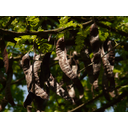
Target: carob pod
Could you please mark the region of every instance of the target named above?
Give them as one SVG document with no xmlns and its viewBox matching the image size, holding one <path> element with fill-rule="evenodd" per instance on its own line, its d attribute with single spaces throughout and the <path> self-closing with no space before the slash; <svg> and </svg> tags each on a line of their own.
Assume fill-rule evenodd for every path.
<svg viewBox="0 0 128 128">
<path fill-rule="evenodd" d="M 28 92 L 30 93 L 30 92 L 36 96 L 38 96 L 42 98 L 43 99 L 48 99 L 48 95 L 40 86 L 39 78 L 38 73 L 39 67 L 40 69 L 41 61 L 39 61 L 39 56 L 38 56 L 34 58 L 38 60 L 35 60 L 35 61 L 33 65 L 30 64 L 30 60 L 29 53 L 25 54 L 22 58 L 21 63 L 25 76 L 25 80 L 26 78 Z M 28 95 L 24 103 L 24 107 L 25 106 L 29 105 L 32 101 L 30 100 L 33 100 L 33 95 L 29 94 Z"/>
<path fill-rule="evenodd" d="M 4 66 L 7 74 L 9 67 L 9 63 L 8 54 L 6 50 L 6 46 L 3 51 L 3 56 Z"/>
<path fill-rule="evenodd" d="M 110 79 L 113 75 L 113 70 L 109 60 L 109 53 L 105 54 L 105 52 L 103 46 L 101 51 L 102 59 L 102 60 L 105 72 L 106 72 L 108 79 Z"/>
<path fill-rule="evenodd" d="M 43 61 L 41 65 L 41 69 L 40 80 L 43 85 L 45 83 L 46 84 L 48 88 L 51 88 L 55 93 L 56 91 L 56 94 L 67 100 L 71 100 L 71 99 L 65 90 L 57 83 L 55 79 L 50 72 L 50 69 L 49 64 L 51 52 L 47 52 L 49 53 L 46 53 L 43 59 Z"/>
<path fill-rule="evenodd" d="M 79 79 L 78 78 L 78 77 L 73 71 L 71 68 L 67 59 L 67 53 L 65 45 L 64 38 L 60 38 L 57 42 L 56 47 L 56 53 L 59 59 L 59 64 L 61 69 L 74 83 L 74 84 L 78 90 L 80 95 L 79 96 L 80 100 L 82 98 L 84 93 L 84 89 Z"/>
<path fill-rule="evenodd" d="M 30 66 L 30 70 L 32 73 L 32 79 L 33 77 L 32 82 L 34 83 L 31 84 L 32 86 L 30 89 L 31 92 L 35 93 L 35 95 L 41 97 L 43 99 L 48 99 L 48 94 L 41 88 L 40 81 L 38 74 L 38 72 L 40 68 L 42 61 L 38 59 L 40 59 L 40 55 L 36 55 L 35 53 L 34 61 L 33 65 Z"/>
<path fill-rule="evenodd" d="M 46 83 L 45 81 L 45 84 L 49 87 L 58 95 L 67 100 L 72 101 L 67 92 L 57 83 L 55 79 L 52 75 L 50 72 L 50 75 Z"/>
<path fill-rule="evenodd" d="M 41 86 L 42 91 L 43 90 L 45 89 L 42 89 L 42 87 L 39 75 L 39 69 L 40 69 L 43 62 L 43 61 L 47 61 L 45 60 L 41 60 L 40 55 L 38 55 L 35 53 L 33 58 L 34 62 L 32 66 L 33 68 L 33 73 L 34 81 L 32 82 L 36 83 L 35 86 L 37 84 L 40 88 Z M 36 95 L 34 99 L 34 102 L 36 106 L 38 112 L 40 112 L 44 110 L 45 108 L 48 97 L 47 91 L 46 93 L 44 90 L 45 94 L 45 98 L 41 98 L 40 96 Z M 41 93 L 43 92 L 41 92 L 40 95 L 43 95 Z"/>
<path fill-rule="evenodd" d="M 72 55 L 74 56 L 72 57 L 70 62 L 69 63 L 72 68 L 73 72 L 76 74 L 77 74 L 78 77 L 80 77 L 80 73 L 78 72 L 80 68 L 79 66 L 78 53 L 75 51 L 73 51 Z"/>
<path fill-rule="evenodd" d="M 45 54 L 43 58 L 43 60 L 41 64 L 41 68 L 40 79 L 41 87 L 44 87 L 44 83 L 46 82 L 50 75 L 50 69 L 49 64 L 51 52 L 49 52 Z"/>
<path fill-rule="evenodd" d="M 8 102 L 13 106 L 15 106 L 15 105 L 12 95 L 10 86 L 11 86 L 12 77 L 13 73 L 12 64 L 13 66 L 13 60 L 11 57 L 9 60 L 8 55 L 6 48 L 6 46 L 2 46 L 4 47 L 3 54 L 3 58 L 5 70 L 6 70 L 7 78 L 5 86 L 5 99 L 9 101 Z"/>
<path fill-rule="evenodd" d="M 107 94 L 109 91 L 109 94 L 113 97 L 115 97 L 115 94 L 113 92 L 115 89 L 115 83 L 113 70 L 114 66 L 114 55 L 115 57 L 114 52 L 113 50 L 105 55 L 105 52 L 103 47 L 102 45 L 102 49 L 101 52 L 103 65 L 104 69 L 104 74 L 107 75 L 102 77 L 106 77 L 106 81 L 107 79 L 110 83 L 110 88 L 107 84 L 106 86 Z M 107 44 L 107 51 L 111 50 L 112 48 L 112 46 L 111 41 L 108 41 Z M 104 85 L 104 80 L 103 83 Z"/>
<path fill-rule="evenodd" d="M 101 51 L 100 47 L 99 34 L 97 25 L 95 23 L 91 25 L 90 30 L 90 42 L 93 53 L 94 56 L 92 60 L 93 64 L 93 75 L 94 79 L 93 86 L 95 90 L 98 90 L 98 79 L 100 71 L 101 65 Z"/>
<path fill-rule="evenodd" d="M 58 94 L 57 95 L 61 96 L 66 99 L 68 100 L 72 100 L 70 98 L 63 88 L 57 83 L 51 73 L 49 76 L 50 71 L 49 67 L 49 63 L 50 55 L 52 53 L 46 53 L 44 57 L 43 58 L 42 64 L 41 61 L 39 59 L 39 55 L 36 55 L 35 53 L 34 58 L 35 60 L 34 65 L 35 71 L 39 70 L 40 65 L 41 67 L 41 69 L 40 78 L 38 76 L 35 72 L 34 75 L 38 77 L 35 77 L 35 82 L 37 81 L 38 84 L 39 82 L 38 83 L 39 79 L 40 79 L 40 85 L 42 88 L 44 85 L 44 83 L 54 91 Z M 37 106 L 38 111 L 43 111 L 41 110 L 45 108 L 43 107 L 47 104 L 45 102 L 46 100 L 41 99 L 41 98 L 34 95 L 33 93 L 29 92 L 29 93 L 24 103 L 24 107 L 25 107 L 30 104 L 31 104 L 32 100 L 35 99 L 35 102 Z M 40 103 L 37 102 L 40 101 Z M 43 77 L 45 78 L 42 78 Z"/>
<path fill-rule="evenodd" d="M 114 45 L 114 42 L 110 41 L 109 40 L 107 44 L 108 48 L 108 51 L 110 51 L 108 54 L 108 59 L 110 63 L 111 67 L 112 73 L 111 77 L 109 78 L 110 82 L 110 87 L 109 92 L 110 90 L 109 94 L 113 97 L 115 97 L 115 95 L 116 94 L 117 96 L 117 93 L 115 89 L 115 82 L 113 70 L 114 69 L 115 57 L 115 49 L 113 49 Z M 114 95 L 114 90 L 115 92 L 115 93 Z"/>
<path fill-rule="evenodd" d="M 78 55 L 76 51 L 73 51 L 72 56 L 71 58 L 70 56 L 69 63 L 74 73 L 79 77 L 80 77 L 80 73 L 78 72 L 79 70 L 79 64 Z M 69 83 L 68 84 L 66 80 L 65 82 L 67 85 L 67 90 L 69 95 L 72 99 L 72 100 L 75 105 L 75 100 L 77 100 L 77 99 L 75 95 L 75 90 L 73 84 Z M 66 75 L 64 76 L 66 77 L 70 80 Z"/>
<path fill-rule="evenodd" d="M 49 52 L 45 54 L 43 58 L 42 62 L 40 66 L 41 72 L 40 70 L 39 82 L 40 80 L 40 85 L 44 90 L 45 88 L 46 87 L 46 92 L 49 93 L 49 88 L 46 86 L 45 85 L 44 87 L 45 83 L 49 77 L 50 73 L 49 63 L 50 59 L 51 52 Z M 42 99 L 39 97 L 35 97 L 35 104 L 37 108 L 37 112 L 45 111 L 43 110 L 45 109 L 47 102 L 47 100 Z"/>
<path fill-rule="evenodd" d="M 16 106 L 15 105 L 12 95 L 10 86 L 11 86 L 12 77 L 13 73 L 12 64 L 13 66 L 13 59 L 9 59 L 9 64 L 7 72 L 7 79 L 5 89 L 5 97 L 12 106 Z"/>
<path fill-rule="evenodd" d="M 36 84 L 40 86 L 41 87 L 42 87 L 40 83 L 40 79 L 38 75 L 38 72 L 41 67 L 42 61 L 41 59 L 40 61 L 40 55 L 37 55 L 35 52 L 34 54 L 34 58 L 33 56 L 34 64 L 31 66 L 29 67 L 32 68 L 33 84 Z M 24 107 L 26 108 L 28 104 L 29 106 L 33 100 L 33 98 L 37 106 L 37 110 L 40 111 L 42 111 L 44 103 L 45 99 L 44 101 L 45 98 L 43 99 L 38 96 L 37 97 L 34 93 L 30 92 L 28 93 L 30 94 L 28 94 L 24 103 Z M 29 85 L 28 90 L 29 90 L 33 87 L 31 87 Z M 34 89 L 33 91 L 35 91 Z"/>
<path fill-rule="evenodd" d="M 81 50 L 81 54 L 80 52 L 82 60 L 84 63 L 84 65 L 86 69 L 85 69 L 87 72 L 90 83 L 93 84 L 94 80 L 93 75 L 93 66 L 89 64 L 91 64 L 91 61 L 88 50 L 86 47 L 86 46 Z"/>
</svg>

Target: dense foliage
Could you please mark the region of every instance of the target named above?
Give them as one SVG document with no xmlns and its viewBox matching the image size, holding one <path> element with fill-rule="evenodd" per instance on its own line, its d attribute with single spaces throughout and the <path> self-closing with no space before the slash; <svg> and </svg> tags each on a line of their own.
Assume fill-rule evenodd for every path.
<svg viewBox="0 0 128 128">
<path fill-rule="evenodd" d="M 19 112 L 34 111 L 57 112 L 80 111 L 84 112 L 107 111 L 112 110 L 116 112 L 123 112 L 128 111 L 128 69 L 127 65 L 128 51 L 128 17 L 100 16 L 95 17 L 91 16 L 85 17 L 87 16 L 1 16 L 0 19 L 0 111 L 10 111 Z M 24 100 L 24 92 L 21 88 L 21 86 L 27 88 L 28 80 L 26 77 L 28 73 L 33 74 L 33 70 L 29 68 L 25 69 L 23 64 L 24 62 L 23 57 L 27 54 L 32 65 L 36 62 L 34 59 L 35 55 L 40 55 L 41 59 L 36 61 L 41 63 L 39 65 L 37 62 L 39 73 L 37 77 L 38 80 L 31 75 L 33 87 L 37 81 L 41 89 L 47 92 L 49 98 L 45 98 L 28 89 L 29 93 L 32 92 L 34 95 L 34 99 L 32 95 L 32 103 L 25 105 Z M 37 98 L 39 95 L 42 99 Z M 29 82 L 29 89 L 31 84 Z M 34 74 L 37 75 L 35 70 Z M 49 52 L 49 58 L 47 55 Z M 42 108 L 39 108 L 40 104 Z"/>
</svg>

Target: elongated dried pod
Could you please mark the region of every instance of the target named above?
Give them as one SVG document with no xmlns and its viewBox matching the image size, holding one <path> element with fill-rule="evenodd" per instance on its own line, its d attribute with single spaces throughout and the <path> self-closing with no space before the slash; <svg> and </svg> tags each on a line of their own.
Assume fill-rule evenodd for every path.
<svg viewBox="0 0 128 128">
<path fill-rule="evenodd" d="M 72 55 L 74 56 L 72 57 L 71 62 L 68 63 L 71 65 L 71 66 L 74 73 L 77 74 L 78 77 L 80 77 L 79 69 L 80 69 L 79 65 L 78 54 L 76 51 L 73 51 Z"/>
<path fill-rule="evenodd" d="M 84 62 L 84 65 L 86 69 L 90 83 L 93 84 L 94 80 L 93 75 L 93 66 L 89 64 L 91 64 L 91 61 L 88 50 L 86 47 L 83 49 L 82 49 L 80 54 L 83 62 Z"/>
<path fill-rule="evenodd" d="M 6 74 L 8 72 L 9 64 L 8 54 L 5 46 L 3 53 L 3 56 L 4 66 L 6 70 Z"/>
<path fill-rule="evenodd" d="M 105 55 L 104 49 L 102 46 L 102 52 L 101 50 L 102 55 L 102 59 L 104 70 L 104 71 L 106 74 L 108 81 L 110 82 L 109 93 L 112 97 L 115 97 L 115 95 L 113 91 L 115 90 L 115 83 L 113 70 L 114 66 L 114 63 L 113 62 L 115 61 L 110 59 L 110 62 L 109 59 L 110 57 L 111 59 L 110 54 L 109 56 L 110 51 L 109 53 Z M 109 44 L 111 44 L 109 40 L 107 44 L 107 45 L 111 45 Z M 113 55 L 114 52 L 111 52 L 111 55 L 114 56 L 114 53 Z M 108 46 L 108 50 L 111 50 L 109 48 L 111 47 L 109 46 Z M 113 59 L 115 58 L 113 57 L 112 57 Z M 112 65 L 110 63 L 111 61 Z"/>
<path fill-rule="evenodd" d="M 30 105 L 33 100 L 35 97 L 35 95 L 33 93 L 29 92 L 25 100 L 23 105 L 25 108 L 29 105 Z"/>
<path fill-rule="evenodd" d="M 72 56 L 69 60 L 69 63 L 74 73 L 79 77 L 80 77 L 80 73 L 78 72 L 79 70 L 79 64 L 78 55 L 76 51 L 75 50 L 72 54 Z M 74 103 L 75 105 L 75 101 L 76 97 L 75 98 L 76 94 L 75 96 L 75 90 L 73 85 L 70 81 L 70 83 L 67 83 L 67 79 L 65 82 L 67 85 L 67 90 L 69 95 L 72 99 L 72 100 Z M 67 77 L 66 74 L 65 77 Z M 70 80 L 69 77 L 68 79 Z"/>
<path fill-rule="evenodd" d="M 43 99 L 38 96 L 37 96 L 34 94 L 30 92 L 29 93 L 26 98 L 24 102 L 24 107 L 27 108 L 28 113 L 29 112 L 31 112 L 32 106 L 31 107 L 31 103 L 33 100 L 35 104 L 38 112 L 40 112 L 44 110 L 44 105 L 46 100 Z"/>
<path fill-rule="evenodd" d="M 114 45 L 115 44 L 111 41 L 109 41 L 107 42 L 108 50 L 109 52 L 110 50 L 109 54 L 109 58 L 108 59 L 112 67 L 112 71 L 114 69 L 115 57 L 115 49 L 113 49 Z"/>
<path fill-rule="evenodd" d="M 92 60 L 93 64 L 93 75 L 94 79 L 93 86 L 96 91 L 98 88 L 98 79 L 100 71 L 101 65 L 101 52 L 99 38 L 99 34 L 97 25 L 95 23 L 91 25 L 90 30 L 90 42 L 92 49 L 94 57 L 93 58 L 93 62 Z"/>
<path fill-rule="evenodd" d="M 67 76 L 66 76 L 64 72 L 63 75 L 62 80 L 63 82 L 61 86 L 64 84 L 66 84 L 66 88 L 69 96 L 72 98 L 76 97 L 75 96 L 75 92 L 74 88 L 72 84 L 72 80 Z"/>
<path fill-rule="evenodd" d="M 80 95 L 79 98 L 82 98 L 84 93 L 84 89 L 80 81 L 77 76 L 73 71 L 71 68 L 67 59 L 67 53 L 64 41 L 64 38 L 60 38 L 57 42 L 56 47 L 56 53 L 59 59 L 59 64 L 61 69 L 74 83 L 74 84 L 78 90 Z"/>
<path fill-rule="evenodd" d="M 109 58 L 109 54 L 110 53 L 106 54 L 105 53 L 103 46 L 101 51 L 102 59 L 102 60 L 105 72 L 107 73 L 107 77 L 110 78 L 114 75 L 113 74 L 112 68 L 108 59 Z"/>
<path fill-rule="evenodd" d="M 37 112 L 41 112 L 44 111 L 47 103 L 47 100 L 45 100 L 41 98 L 36 96 L 34 102 L 36 106 L 37 111 L 36 109 Z"/>
<path fill-rule="evenodd" d="M 7 77 L 7 79 L 5 87 L 5 97 L 12 106 L 16 105 L 15 104 L 12 96 L 10 85 L 11 86 L 12 77 L 13 73 L 12 65 L 13 63 L 13 59 L 9 59 L 8 56 L 8 55 L 5 44 L 3 42 L 3 44 L 2 48 L 4 48 L 0 50 L 3 51 L 3 56 L 4 66 L 6 71 Z"/>
<path fill-rule="evenodd" d="M 67 53 L 64 41 L 64 38 L 60 38 L 57 42 L 56 47 L 56 53 L 59 59 L 59 63 L 60 67 L 65 74 L 72 80 L 77 77 L 77 75 L 73 73 L 72 69 L 71 68 L 67 59 Z"/>
<path fill-rule="evenodd" d="M 31 64 L 30 61 L 29 53 L 26 53 L 22 58 L 21 63 L 22 69 L 23 67 L 23 72 L 24 72 L 27 85 L 27 89 L 29 90 L 31 89 L 29 89 L 32 83 L 32 73 L 30 69 Z"/>
<path fill-rule="evenodd" d="M 30 60 L 28 52 L 27 54 L 25 54 L 22 58 L 21 64 L 24 72 L 27 84 L 28 91 L 36 95 L 37 96 L 41 97 L 43 99 L 48 99 L 48 95 L 47 94 L 40 86 L 39 78 L 38 73 L 37 73 L 41 64 L 39 60 L 39 63 L 38 61 L 34 62 L 35 64 L 35 67 L 34 65 L 34 64 L 32 65 L 30 65 Z M 30 104 L 28 103 L 26 102 L 26 104 Z M 39 58 L 39 56 L 36 57 Z M 34 70 L 34 67 L 36 68 Z M 27 99 L 26 100 L 27 102 Z"/>
<path fill-rule="evenodd" d="M 45 84 L 44 83 L 46 84 L 48 88 L 51 88 L 55 93 L 56 91 L 56 94 L 62 97 L 67 100 L 71 100 L 66 91 L 57 83 L 55 79 L 50 72 L 50 69 L 49 64 L 51 52 L 49 52 L 45 54 L 43 58 L 43 60 L 41 66 L 40 80 L 41 86 Z"/>
<path fill-rule="evenodd" d="M 109 60 L 109 53 L 105 55 L 104 49 L 102 46 L 102 57 L 103 55 L 102 60 L 103 64 L 105 72 L 106 72 L 108 79 L 110 82 L 111 83 L 112 81 L 113 85 L 114 87 L 115 85 L 115 83 L 113 77 L 114 79 L 113 68 L 110 63 Z"/>
<path fill-rule="evenodd" d="M 71 101 L 71 99 L 66 91 L 57 83 L 55 79 L 50 72 L 50 75 L 46 83 L 45 81 L 45 84 L 51 88 L 56 94 L 67 100 Z"/>
<path fill-rule="evenodd" d="M 50 69 L 49 64 L 51 52 L 49 52 L 45 54 L 42 61 L 41 66 L 40 80 L 41 87 L 44 87 L 44 83 L 46 82 L 50 75 Z"/>
<path fill-rule="evenodd" d="M 15 105 L 12 95 L 10 86 L 11 86 L 12 77 L 13 73 L 12 64 L 13 66 L 13 59 L 9 59 L 9 66 L 7 72 L 7 79 L 5 89 L 5 97 L 12 106 L 16 106 Z"/>
<path fill-rule="evenodd" d="M 113 97 L 115 97 L 114 92 L 114 90 L 116 95 L 117 95 L 117 91 L 115 89 L 115 82 L 113 70 L 114 69 L 115 57 L 115 49 L 113 49 L 114 45 L 114 42 L 110 41 L 108 41 L 107 43 L 108 49 L 108 51 L 110 51 L 108 54 L 108 59 L 111 66 L 112 74 L 111 78 L 109 78 L 110 82 L 110 90 L 109 88 L 110 92 L 110 95 Z"/>
<path fill-rule="evenodd" d="M 35 53 L 34 52 L 34 57 L 33 58 L 34 62 L 32 66 L 32 73 L 34 74 L 32 74 L 34 78 L 33 81 L 41 87 L 40 83 L 40 79 L 38 74 L 40 67 L 41 69 L 42 60 L 40 60 L 40 55 L 38 55 Z"/>
</svg>

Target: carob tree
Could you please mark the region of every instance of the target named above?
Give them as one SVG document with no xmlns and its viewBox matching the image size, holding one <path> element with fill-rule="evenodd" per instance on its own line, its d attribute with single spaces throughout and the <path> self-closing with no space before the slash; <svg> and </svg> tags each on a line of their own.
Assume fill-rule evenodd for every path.
<svg viewBox="0 0 128 128">
<path fill-rule="evenodd" d="M 117 101 L 122 101 L 122 98 L 126 96 L 126 92 L 122 92 L 120 96 L 120 90 L 124 90 L 120 86 L 116 86 L 116 80 L 114 74 L 114 69 L 115 65 L 120 66 L 118 59 L 125 61 L 123 57 L 115 57 L 115 43 L 111 40 L 117 36 L 109 37 L 106 41 L 99 39 L 103 36 L 101 32 L 104 27 L 103 32 L 107 30 L 125 37 L 128 35 L 125 31 L 118 30 L 111 25 L 109 26 L 104 24 L 104 22 L 114 23 L 113 17 L 109 18 L 95 17 L 78 17 L 60 18 L 59 21 L 57 17 L 39 17 L 39 23 L 37 24 L 35 23 L 38 18 L 33 21 L 31 18 L 18 17 L 12 17 L 8 20 L 7 24 L 3 28 L 0 24 L 0 43 L 1 52 L 0 65 L 0 86 L 3 86 L 0 90 L 4 96 L 0 101 L 0 111 L 4 110 L 6 105 L 9 103 L 13 106 L 17 107 L 16 99 L 13 98 L 15 94 L 11 91 L 11 85 L 16 84 L 27 84 L 28 95 L 25 100 L 23 105 L 27 110 L 28 112 L 32 111 L 33 102 L 36 109 L 35 111 L 44 111 L 49 104 L 50 99 L 55 92 L 57 98 L 62 100 L 53 100 L 52 103 L 53 107 L 57 102 L 59 110 L 66 110 L 73 109 L 70 111 L 98 111 L 96 108 L 95 101 L 103 97 L 106 102 L 106 106 L 99 109 L 99 111 L 104 110 L 107 106 L 111 106 L 111 103 L 117 103 Z M 11 29 L 12 31 L 7 30 L 10 24 L 11 28 L 15 22 L 11 22 L 15 19 L 17 20 L 21 19 L 22 23 L 27 22 L 24 26 L 26 25 L 26 29 L 25 32 L 16 32 L 16 28 Z M 15 73 L 16 67 L 21 73 L 23 70 L 22 76 L 26 76 L 24 81 L 24 77 L 15 81 L 13 79 L 13 74 L 17 74 Z M 29 54 L 30 46 L 34 46 L 35 49 L 33 59 Z M 18 53 L 18 48 L 13 48 L 19 45 L 19 43 L 22 48 L 22 44 L 25 44 L 24 48 Z M 9 49 L 9 45 L 6 41 L 14 42 L 14 46 Z M 21 61 L 21 69 L 18 69 L 16 65 L 20 59 Z M 49 45 L 53 45 L 57 48 L 51 50 Z M 15 57 L 15 53 L 21 54 L 21 55 Z M 124 80 L 127 74 L 127 73 L 123 76 Z M 66 24 L 64 27 L 62 24 L 62 22 Z M 125 46 L 127 46 L 127 42 L 123 44 Z M 28 35 L 32 38 L 25 36 L 23 35 Z M 13 53 L 10 56 L 10 51 Z M 40 31 L 31 31 L 34 30 L 39 30 Z M 94 107 L 87 107 L 90 105 Z M 30 19 L 26 22 L 27 18 Z M 34 36 L 31 35 L 36 35 L 36 39 Z M 42 30 L 45 29 L 50 28 L 47 30 Z M 125 47 L 125 51 L 128 49 Z M 120 80 L 119 76 L 117 80 Z M 84 23 L 83 21 L 88 21 Z M 77 45 L 79 47 L 77 50 Z M 22 54 L 20 53 L 23 50 Z M 65 23 L 69 21 L 67 24 Z"/>
</svg>

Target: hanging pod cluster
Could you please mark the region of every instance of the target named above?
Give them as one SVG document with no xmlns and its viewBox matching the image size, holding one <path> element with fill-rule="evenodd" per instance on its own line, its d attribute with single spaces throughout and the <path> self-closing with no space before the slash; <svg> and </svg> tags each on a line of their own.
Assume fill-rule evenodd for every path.
<svg viewBox="0 0 128 128">
<path fill-rule="evenodd" d="M 79 57 L 76 51 L 73 52 L 69 59 L 67 57 L 67 52 L 64 38 L 59 38 L 56 44 L 56 54 L 59 61 L 59 65 L 61 69 L 63 72 L 63 83 L 65 83 L 67 88 L 67 91 L 58 83 L 51 73 L 49 64 L 51 52 L 46 53 L 43 57 L 43 59 L 42 60 L 40 55 L 35 54 L 33 58 L 34 62 L 32 65 L 30 62 L 29 52 L 22 57 L 22 66 L 25 76 L 27 84 L 27 88 L 29 93 L 24 103 L 24 106 L 30 105 L 34 98 L 37 103 L 38 109 L 40 111 L 42 106 L 47 102 L 44 101 L 47 101 L 49 96 L 49 89 L 52 89 L 55 93 L 63 98 L 72 102 L 75 103 L 76 98 L 76 94 L 75 89 L 78 90 L 79 98 L 80 99 L 83 97 L 84 93 L 84 88 L 81 83 L 79 79 L 80 75 L 79 68 L 79 59 L 80 56 L 84 64 L 86 72 L 87 72 L 89 80 L 92 86 L 92 92 L 94 88 L 97 92 L 99 89 L 98 82 L 98 78 L 100 73 L 101 65 L 101 61 L 103 64 L 104 70 L 102 82 L 103 92 L 107 100 L 110 100 L 109 94 L 113 97 L 114 97 L 115 83 L 113 71 L 115 58 L 115 53 L 113 49 L 113 44 L 111 41 L 107 41 L 106 45 L 108 54 L 105 55 L 105 49 L 103 45 L 101 49 L 101 47 L 99 37 L 98 27 L 97 27 L 96 23 L 95 23 L 91 25 L 90 30 L 90 37 L 88 41 L 92 52 L 93 53 L 93 57 L 91 60 L 88 47 L 86 46 L 81 50 L 80 55 Z M 110 82 L 110 87 L 109 85 Z"/>
<path fill-rule="evenodd" d="M 73 82 L 73 85 L 78 89 L 79 93 L 79 98 L 81 99 L 82 98 L 84 93 L 84 89 L 77 75 L 77 74 L 74 73 L 67 59 L 67 53 L 65 44 L 64 39 L 65 38 L 61 38 L 57 41 L 56 48 L 56 53 L 59 59 L 59 64 L 61 69 L 65 74 L 66 76 L 70 78 Z"/>
<path fill-rule="evenodd" d="M 84 63 L 85 68 L 89 78 L 89 80 L 92 86 L 92 92 L 93 90 L 93 89 L 98 90 L 98 79 L 100 71 L 101 65 L 101 51 L 99 37 L 98 28 L 96 24 L 95 23 L 91 25 L 90 30 L 90 38 L 89 42 L 93 53 L 93 57 L 94 58 L 90 59 L 89 52 L 86 45 L 81 51 L 81 57 Z"/>
<path fill-rule="evenodd" d="M 75 105 L 76 103 L 77 99 L 78 100 L 75 93 L 75 89 L 74 86 L 76 85 L 73 84 L 71 79 L 64 73 L 63 74 L 63 81 L 66 85 L 67 90 L 69 95 L 72 99 L 72 101 Z M 79 64 L 78 55 L 76 51 L 74 51 L 68 60 L 68 62 L 74 74 L 78 76 L 79 77 L 80 77 L 79 68 Z"/>
<path fill-rule="evenodd" d="M 39 111 L 41 111 L 41 101 L 42 103 L 42 104 L 48 100 L 48 90 L 49 88 L 53 90 L 57 95 L 61 96 L 67 100 L 70 100 L 71 102 L 71 99 L 66 92 L 55 80 L 55 79 L 50 72 L 49 63 L 51 52 L 45 54 L 42 60 L 41 61 L 40 55 L 35 54 L 33 58 L 34 62 L 31 66 L 30 60 L 29 53 L 25 54 L 22 58 L 21 63 L 25 76 L 25 77 L 27 84 L 27 88 L 29 93 L 24 103 L 24 107 L 26 107 L 31 104 L 32 101 L 35 100 L 37 104 Z M 45 86 L 46 84 L 47 90 L 44 90 Z M 40 74 L 39 76 L 39 71 L 41 68 Z"/>
<path fill-rule="evenodd" d="M 100 47 L 99 34 L 97 25 L 95 23 L 91 25 L 90 30 L 90 43 L 92 48 L 93 54 L 94 56 L 92 60 L 93 64 L 93 75 L 94 79 L 93 84 L 94 89 L 98 89 L 98 79 L 100 71 L 101 65 L 101 51 Z"/>
<path fill-rule="evenodd" d="M 27 105 L 30 105 L 34 98 L 35 100 L 35 97 L 39 97 L 46 100 L 48 99 L 48 95 L 41 87 L 39 79 L 38 72 L 40 68 L 41 64 L 41 61 L 39 60 L 40 56 L 35 54 L 34 59 L 35 60 L 33 64 L 34 65 L 31 65 L 30 60 L 29 53 L 25 54 L 22 58 L 21 63 L 25 76 L 25 77 L 27 84 L 27 88 L 29 93 L 24 103 L 24 107 L 27 107 Z"/>
<path fill-rule="evenodd" d="M 89 52 L 87 48 L 87 46 L 83 46 L 85 47 L 81 50 L 81 56 L 82 60 L 84 63 L 86 72 L 87 72 L 89 79 L 90 82 L 92 86 L 92 91 L 93 89 L 98 90 L 98 79 L 100 71 L 101 65 L 101 60 L 102 60 L 104 71 L 102 81 L 103 92 L 107 100 L 111 100 L 110 99 L 109 93 L 113 98 L 117 92 L 116 93 L 115 86 L 114 73 L 113 73 L 115 58 L 115 52 L 113 48 L 114 46 L 113 42 L 108 40 L 108 38 L 104 43 L 104 44 L 101 49 L 99 37 L 98 28 L 96 24 L 97 23 L 95 23 L 91 25 L 90 30 L 90 41 L 89 39 L 90 45 L 93 53 L 93 57 L 94 58 L 90 59 Z M 104 49 L 106 49 L 108 53 L 106 55 Z M 110 87 L 109 85 L 110 82 Z"/>
</svg>

